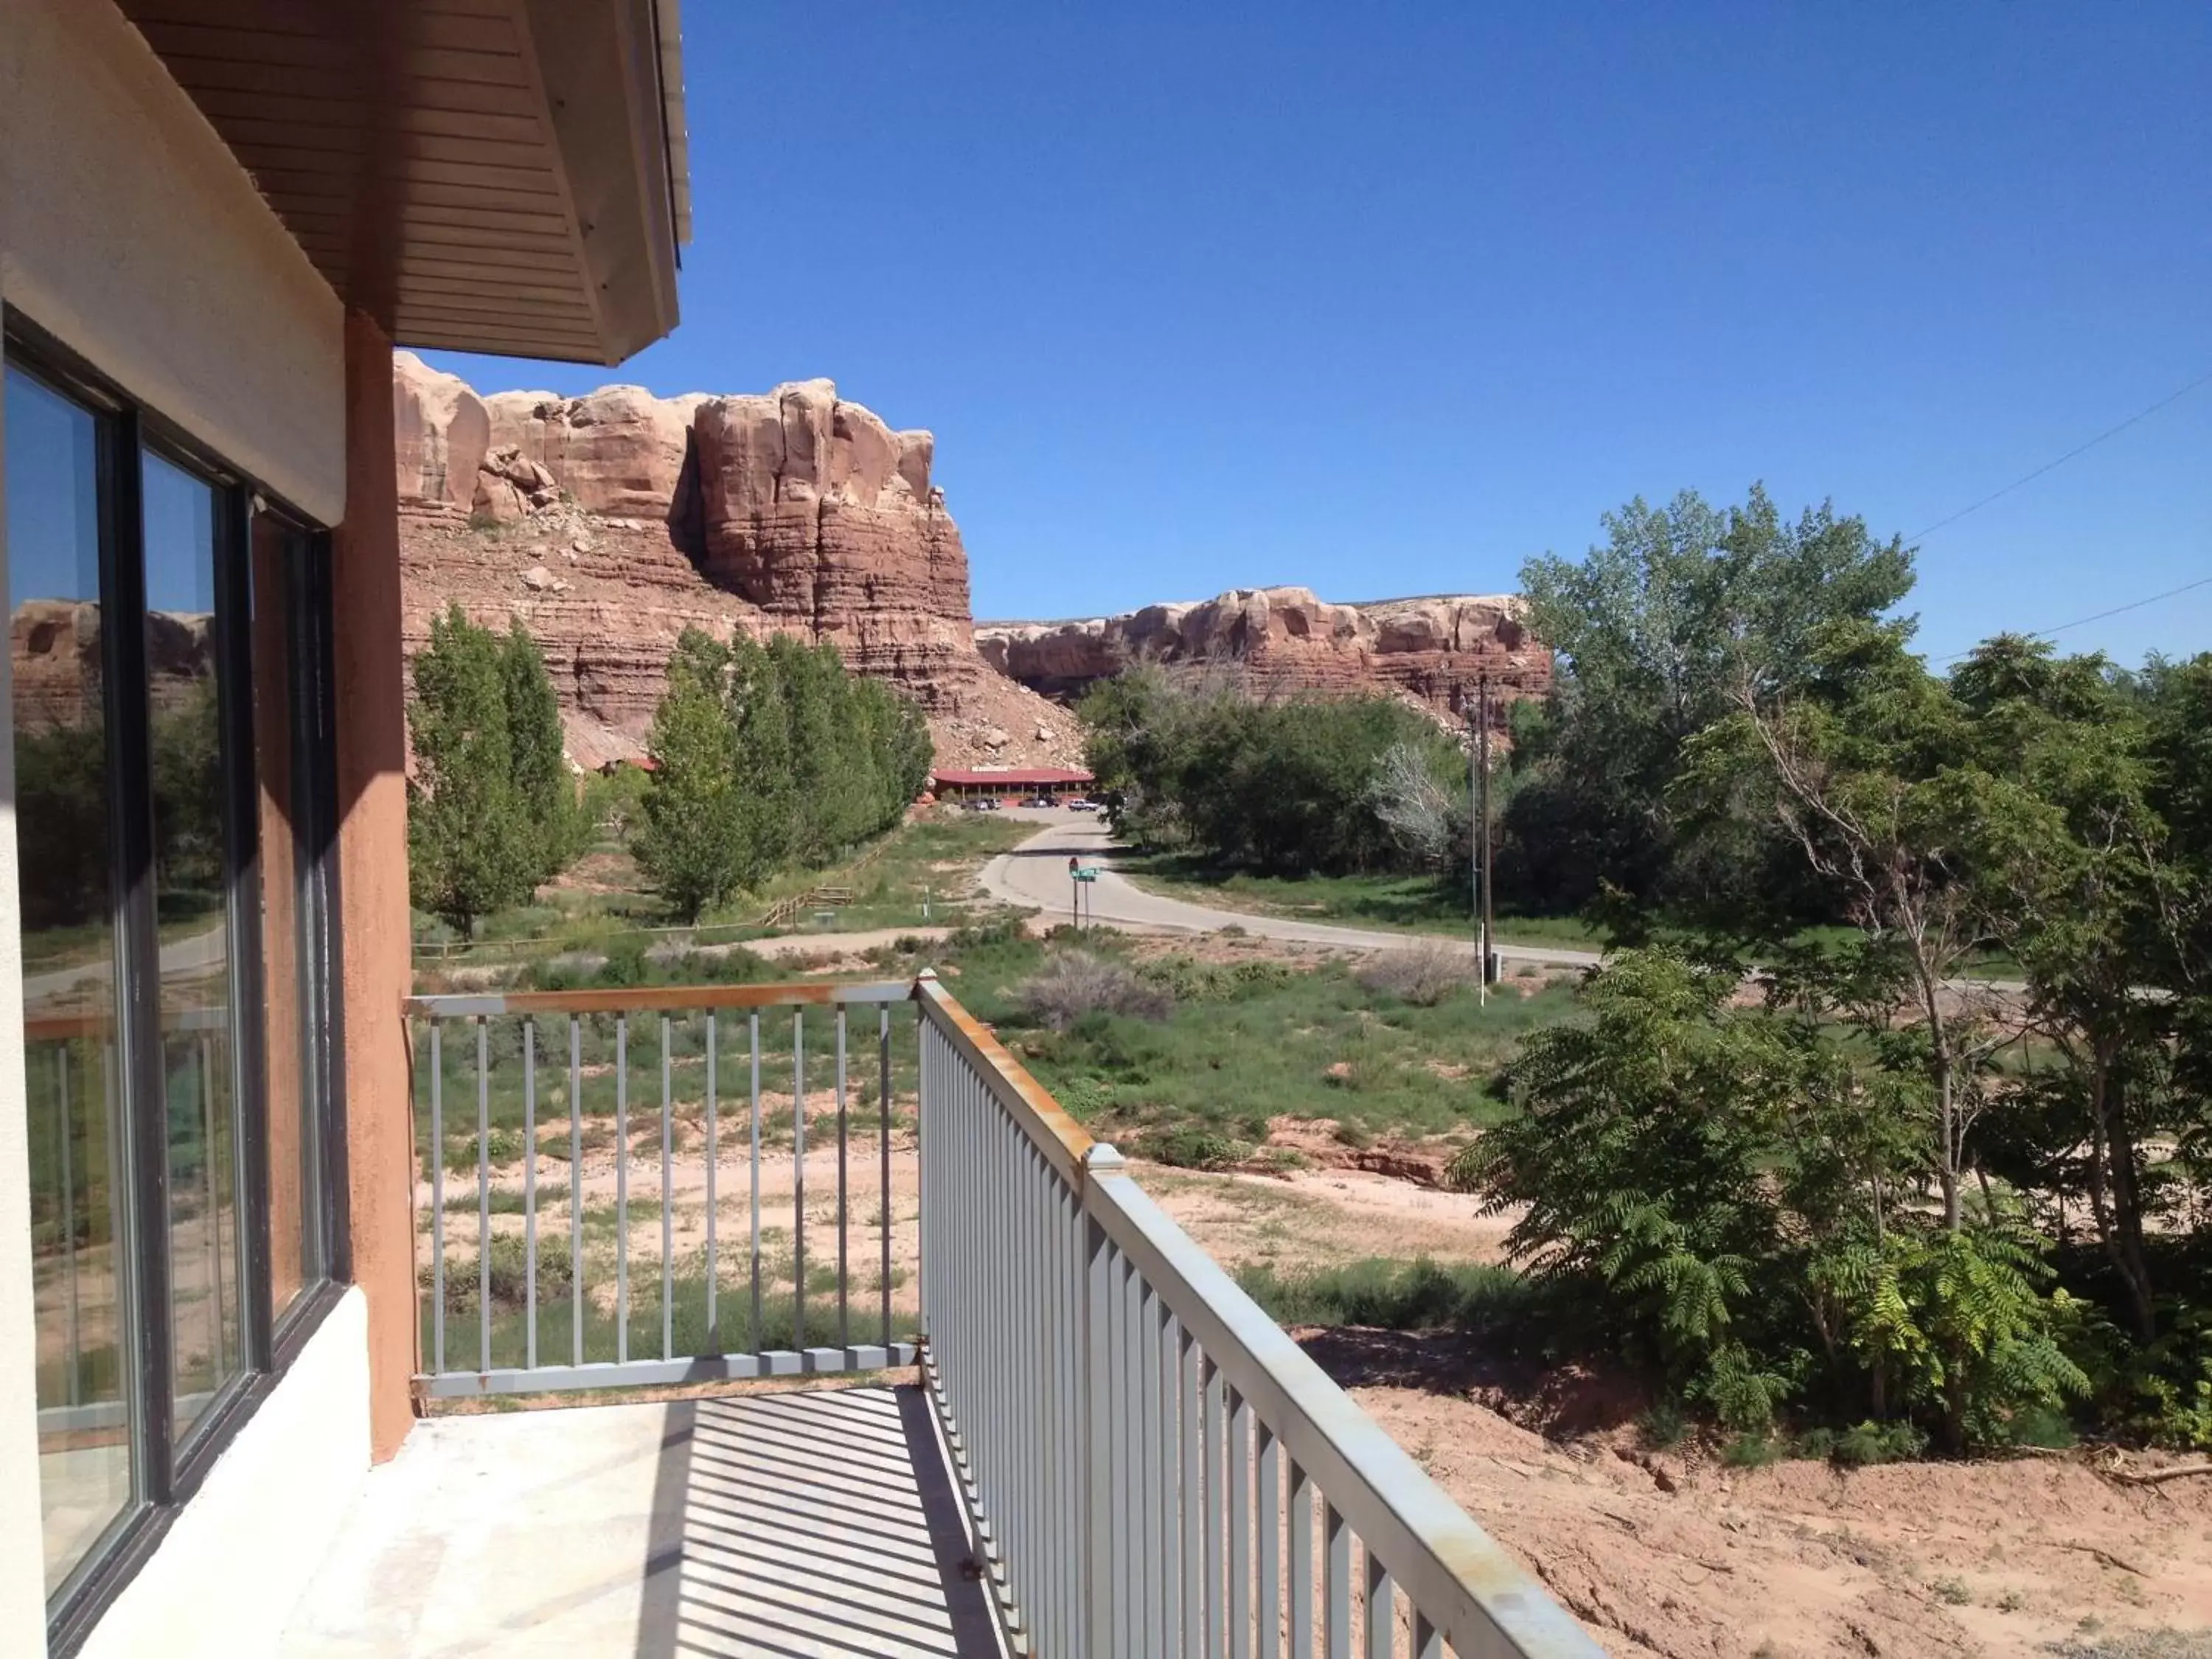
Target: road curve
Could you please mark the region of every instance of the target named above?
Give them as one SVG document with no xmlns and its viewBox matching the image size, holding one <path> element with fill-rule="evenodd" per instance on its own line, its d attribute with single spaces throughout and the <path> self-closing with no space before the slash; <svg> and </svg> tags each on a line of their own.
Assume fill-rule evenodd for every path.
<svg viewBox="0 0 2212 1659">
<path fill-rule="evenodd" d="M 1115 872 L 1110 865 L 1118 850 L 1103 821 L 1036 810 L 1018 815 L 1047 826 L 1011 852 L 996 856 L 983 867 L 980 882 L 987 893 L 1002 902 L 1066 919 L 1071 915 L 1068 859 L 1102 866 L 1090 897 L 1089 917 L 1103 924 L 1197 933 L 1216 933 L 1232 927 L 1257 937 L 1351 950 L 1391 950 L 1434 939 L 1473 954 L 1473 941 L 1442 935 L 1355 928 L 1209 907 L 1148 892 Z M 1559 967 L 1595 967 L 1602 958 L 1596 951 L 1499 945 L 1498 953 L 1503 960 Z"/>
</svg>

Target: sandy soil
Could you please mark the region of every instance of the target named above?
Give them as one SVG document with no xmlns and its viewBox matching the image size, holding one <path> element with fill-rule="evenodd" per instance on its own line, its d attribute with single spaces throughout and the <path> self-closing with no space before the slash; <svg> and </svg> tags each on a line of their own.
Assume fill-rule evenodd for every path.
<svg viewBox="0 0 2212 1659">
<path fill-rule="evenodd" d="M 2212 1482 L 2125 1486 L 2079 1459 L 1889 1466 L 1851 1472 L 1801 1460 L 1742 1472 L 1709 1460 L 1643 1453 L 1626 1429 L 1552 1438 L 1514 1421 L 1465 1389 L 1468 1358 L 1448 1340 L 1340 1332 L 1308 1334 L 1309 1351 L 1616 1656 L 1696 1656 L 2027 1654 L 2071 1640 L 2085 1653 L 2212 1653 Z M 2142 1632 L 2168 1632 L 2168 1641 L 2137 1649 Z"/>
</svg>

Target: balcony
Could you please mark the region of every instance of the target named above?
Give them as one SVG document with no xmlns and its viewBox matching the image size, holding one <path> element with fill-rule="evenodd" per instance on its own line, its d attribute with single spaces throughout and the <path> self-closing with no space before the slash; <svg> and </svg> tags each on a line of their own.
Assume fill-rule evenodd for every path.
<svg viewBox="0 0 2212 1659">
<path fill-rule="evenodd" d="M 1595 1655 L 1589 1638 L 1146 1195 L 1112 1148 L 1095 1142 L 927 973 L 914 984 L 744 986 L 415 999 L 417 1035 L 426 1402 L 725 1383 L 713 1396 L 439 1417 L 373 1476 L 291 1629 L 294 1653 L 927 1654 L 1352 1656 Z"/>
</svg>

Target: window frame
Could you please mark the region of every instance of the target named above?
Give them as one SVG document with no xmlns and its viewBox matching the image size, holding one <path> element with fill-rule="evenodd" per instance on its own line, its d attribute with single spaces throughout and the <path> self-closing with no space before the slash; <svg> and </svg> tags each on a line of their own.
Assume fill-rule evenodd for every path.
<svg viewBox="0 0 2212 1659">
<path fill-rule="evenodd" d="M 48 1600 L 48 1641 L 55 1659 L 72 1654 L 154 1551 L 219 1457 L 282 1379 L 351 1281 L 343 1086 L 330 532 L 157 411 L 144 406 L 61 341 L 12 307 L 0 308 L 0 369 L 20 371 L 94 417 L 103 695 L 107 726 L 118 1079 L 131 1103 L 116 1148 L 120 1376 L 129 1414 L 130 1498 Z M 233 1153 L 240 1273 L 240 1370 L 221 1383 L 185 1439 L 174 1438 L 166 1092 L 161 1041 L 159 933 L 154 897 L 150 693 L 147 656 L 143 457 L 150 453 L 210 485 L 216 492 L 214 653 L 223 753 L 224 917 L 230 932 L 231 1074 L 236 1108 Z M 301 1196 L 314 1210 L 318 1261 L 303 1264 L 301 1287 L 280 1317 L 271 1314 L 265 1000 L 263 992 L 260 818 L 252 682 L 252 536 L 256 517 L 270 517 L 299 540 L 303 559 L 286 562 L 287 720 L 293 753 L 294 896 L 301 976 L 302 1127 L 318 1154 Z"/>
</svg>

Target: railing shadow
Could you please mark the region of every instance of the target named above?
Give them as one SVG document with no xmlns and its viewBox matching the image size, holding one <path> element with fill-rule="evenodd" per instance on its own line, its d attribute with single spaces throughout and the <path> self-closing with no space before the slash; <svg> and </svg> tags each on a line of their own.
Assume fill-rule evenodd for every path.
<svg viewBox="0 0 2212 1659">
<path fill-rule="evenodd" d="M 915 1656 L 917 1659 L 980 1659 L 1002 1651 L 922 1396 L 917 1388 L 870 1388 L 681 1401 L 670 1407 L 658 1472 L 636 1650 L 639 1659 L 676 1659 L 676 1656 Z"/>
</svg>

